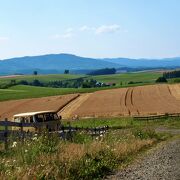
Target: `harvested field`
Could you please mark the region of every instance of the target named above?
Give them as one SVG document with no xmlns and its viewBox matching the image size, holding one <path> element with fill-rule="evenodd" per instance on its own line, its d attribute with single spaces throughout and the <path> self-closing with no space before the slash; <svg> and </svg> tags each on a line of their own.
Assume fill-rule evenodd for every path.
<svg viewBox="0 0 180 180">
<path fill-rule="evenodd" d="M 86 99 L 92 94 L 90 93 L 85 93 L 87 94 L 82 94 L 73 101 L 69 103 L 68 104 L 68 105 L 61 109 L 58 114 L 61 115 L 63 119 L 69 119 L 74 118 L 73 116 L 73 112 L 76 111 L 77 108 L 80 107 L 83 102 L 87 100 Z"/>
<path fill-rule="evenodd" d="M 80 117 L 105 117 L 112 116 L 110 117 L 123 116 L 149 115 L 158 115 L 168 113 L 180 113 L 180 98 L 180 85 L 162 85 L 153 85 L 137 87 L 125 88 L 101 91 L 93 93 L 77 110 L 73 112 L 73 115 L 77 115 Z"/>
<path fill-rule="evenodd" d="M 135 87 L 115 89 L 98 91 L 93 93 L 67 95 L 50 97 L 33 99 L 19 100 L 8 101 L 4 102 L 0 102 L 0 120 L 6 117 L 11 119 L 13 115 L 19 113 L 24 112 L 28 112 L 44 110 L 56 110 L 62 115 L 63 119 L 71 119 L 75 117 L 85 118 L 86 117 L 109 117 L 130 116 L 134 116 L 141 115 L 139 116 L 154 115 L 158 115 L 168 113 L 180 113 L 180 85 L 177 84 L 173 85 L 168 85 L 165 84 L 161 85 L 152 85 Z"/>
<path fill-rule="evenodd" d="M 79 96 L 79 94 L 72 94 L 70 95 L 66 95 L 49 97 L 41 98 L 28 99 L 18 100 L 14 100 L 2 102 L 0 102 L 0 119 L 2 120 L 5 118 L 12 119 L 14 114 L 28 112 L 40 111 L 53 110 L 58 111 L 70 102 Z"/>
</svg>

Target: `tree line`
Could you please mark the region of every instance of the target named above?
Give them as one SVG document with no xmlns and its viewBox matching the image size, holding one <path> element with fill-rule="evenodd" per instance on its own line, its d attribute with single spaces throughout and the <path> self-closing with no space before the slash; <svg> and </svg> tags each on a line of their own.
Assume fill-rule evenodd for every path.
<svg viewBox="0 0 180 180">
<path fill-rule="evenodd" d="M 112 74 L 116 74 L 116 69 L 114 68 L 104 68 L 106 69 L 101 69 L 93 71 L 87 74 L 88 75 L 105 75 Z"/>
<path fill-rule="evenodd" d="M 30 82 L 25 80 L 18 81 L 14 80 L 11 80 L 9 83 L 5 84 L 1 84 L 0 87 L 2 89 L 8 88 L 17 85 L 24 85 L 35 86 L 44 87 L 61 88 L 91 88 L 100 87 L 104 87 L 108 86 L 107 84 L 99 82 L 93 79 L 88 79 L 78 78 L 78 79 L 58 81 L 59 80 L 55 81 L 44 82 L 37 79 L 34 79 L 34 80 Z"/>
<path fill-rule="evenodd" d="M 176 70 L 174 71 L 164 72 L 163 75 L 164 78 L 168 79 L 175 78 L 179 78 L 180 76 L 180 70 Z"/>
</svg>

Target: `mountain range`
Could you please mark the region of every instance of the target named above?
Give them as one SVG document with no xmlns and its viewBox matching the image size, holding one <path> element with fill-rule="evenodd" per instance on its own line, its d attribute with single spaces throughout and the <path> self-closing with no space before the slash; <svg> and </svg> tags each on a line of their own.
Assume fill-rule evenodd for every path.
<svg viewBox="0 0 180 180">
<path fill-rule="evenodd" d="M 36 70 L 43 74 L 54 73 L 62 73 L 66 69 L 70 70 L 70 72 L 75 72 L 77 71 L 82 72 L 99 69 L 104 68 L 116 68 L 116 69 L 125 67 L 126 68 L 175 68 L 180 67 L 180 57 L 172 58 L 167 58 L 158 60 L 156 59 L 140 59 L 118 58 L 106 58 L 102 59 L 94 58 L 87 58 L 69 54 L 48 54 L 50 55 L 31 56 L 21 57 L 2 60 L 0 60 L 0 75 L 11 74 L 32 74 L 33 71 Z"/>
</svg>

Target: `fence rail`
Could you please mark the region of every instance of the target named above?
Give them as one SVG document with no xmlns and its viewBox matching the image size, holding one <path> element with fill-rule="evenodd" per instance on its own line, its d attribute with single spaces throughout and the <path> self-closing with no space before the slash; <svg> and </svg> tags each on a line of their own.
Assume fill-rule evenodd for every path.
<svg viewBox="0 0 180 180">
<path fill-rule="evenodd" d="M 155 120 L 167 118 L 172 117 L 176 118 L 174 117 L 180 117 L 180 113 L 175 113 L 173 114 L 168 114 L 156 115 L 142 116 L 134 116 L 133 119 L 140 120 Z"/>
<path fill-rule="evenodd" d="M 3 130 L 0 130 L 0 140 L 3 141 L 4 141 L 5 149 L 6 151 L 8 148 L 8 141 L 10 138 L 17 138 L 23 141 L 24 141 L 25 138 L 33 137 L 34 133 L 39 135 L 43 133 L 41 133 L 26 131 L 23 130 L 24 127 L 35 127 L 35 128 L 43 126 L 43 123 L 20 123 L 16 122 L 8 121 L 8 119 L 3 120 L 5 121 L 0 121 L 0 127 L 4 127 Z M 78 131 L 83 131 L 92 136 L 93 137 L 99 136 L 105 133 L 109 128 L 108 126 L 91 128 L 76 127 L 72 127 L 69 123 L 69 126 L 62 126 L 64 125 L 59 126 L 58 130 L 57 131 L 49 132 L 50 133 L 56 133 L 65 140 L 71 140 L 74 133 Z M 13 130 L 8 127 L 20 127 L 19 130 Z M 52 122 L 47 123 L 46 121 L 46 125 L 50 124 Z"/>
</svg>

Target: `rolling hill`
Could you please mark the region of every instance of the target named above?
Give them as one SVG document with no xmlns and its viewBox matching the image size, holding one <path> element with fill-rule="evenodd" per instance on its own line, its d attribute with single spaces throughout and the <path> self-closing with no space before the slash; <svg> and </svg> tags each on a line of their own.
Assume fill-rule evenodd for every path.
<svg viewBox="0 0 180 180">
<path fill-rule="evenodd" d="M 104 61 L 101 61 L 96 59 L 79 57 L 74 55 L 66 54 L 50 54 L 52 55 L 33 56 L 29 57 L 31 56 L 16 58 L 8 59 L 0 61 L 0 74 L 12 74 L 16 73 L 31 74 L 34 70 L 38 70 L 40 73 L 45 74 L 56 73 L 60 73 L 64 72 L 65 69 L 74 70 L 74 71 L 79 70 L 88 70 L 99 69 L 109 67 L 115 67 L 117 68 L 121 66 L 118 64 L 113 63 Z"/>
<path fill-rule="evenodd" d="M 101 59 L 89 58 L 81 57 L 69 54 L 48 54 L 50 55 L 30 56 L 23 57 L 1 60 L 0 61 L 0 75 L 11 74 L 32 74 L 33 71 L 36 70 L 41 74 L 50 74 L 63 73 L 65 69 L 69 69 L 72 73 L 77 72 L 75 73 L 81 72 L 85 73 L 92 70 L 104 68 L 130 68 L 175 68 L 180 67 L 180 58 L 173 58 L 157 60 L 153 59 L 139 59 L 117 58 L 109 58 Z"/>
<path fill-rule="evenodd" d="M 169 68 L 167 67 L 172 68 L 180 67 L 180 57 L 176 57 L 174 58 L 155 59 L 137 59 L 121 58 L 107 58 L 103 59 L 104 61 L 113 63 L 118 64 L 119 64 L 124 67 L 135 68 L 141 68 L 139 67 L 148 68 Z"/>
</svg>

